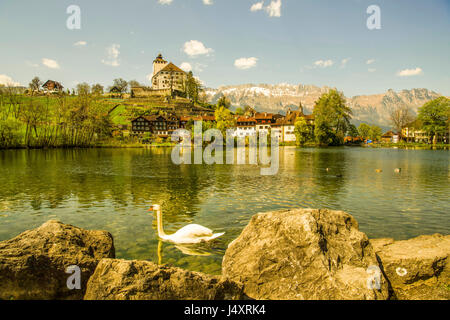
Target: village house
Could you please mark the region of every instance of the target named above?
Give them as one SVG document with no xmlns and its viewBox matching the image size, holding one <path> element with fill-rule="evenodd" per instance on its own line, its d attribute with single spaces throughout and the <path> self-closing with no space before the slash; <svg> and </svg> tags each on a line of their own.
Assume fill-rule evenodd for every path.
<svg viewBox="0 0 450 320">
<path fill-rule="evenodd" d="M 238 117 L 236 121 L 236 129 L 234 133 L 234 137 L 244 137 L 254 135 L 256 132 L 256 120 L 255 118 L 247 117 Z"/>
<path fill-rule="evenodd" d="M 277 115 L 270 113 L 256 113 L 254 117 L 256 122 L 256 132 L 266 131 L 264 132 L 268 133 L 271 128 L 271 125 L 275 123 L 277 119 L 282 117 L 282 115 Z"/>
<path fill-rule="evenodd" d="M 402 130 L 402 138 L 407 142 L 412 142 L 425 143 L 429 142 L 430 138 L 429 137 L 425 131 L 420 128 L 422 128 L 422 124 L 420 120 L 416 120 L 406 125 Z"/>
<path fill-rule="evenodd" d="M 304 118 L 307 124 L 310 128 L 311 132 L 315 132 L 314 131 L 315 120 L 314 115 L 305 115 L 303 109 L 301 104 L 299 110 L 294 111 L 288 110 L 282 124 L 282 133 L 280 141 L 283 142 L 296 142 L 295 129 L 295 125 L 296 121 L 300 118 Z"/>
<path fill-rule="evenodd" d="M 51 80 L 47 80 L 42 86 L 44 89 L 44 93 L 54 93 L 61 92 L 63 89 L 64 88 L 59 82 Z"/>
<path fill-rule="evenodd" d="M 381 136 L 381 142 L 384 143 L 398 143 L 399 141 L 399 135 L 393 132 L 393 131 L 389 131 L 387 132 Z"/>
</svg>

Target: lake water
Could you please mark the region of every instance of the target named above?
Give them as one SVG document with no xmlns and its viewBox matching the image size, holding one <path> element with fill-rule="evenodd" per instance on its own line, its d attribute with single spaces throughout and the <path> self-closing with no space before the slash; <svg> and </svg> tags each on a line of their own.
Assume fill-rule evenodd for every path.
<svg viewBox="0 0 450 320">
<path fill-rule="evenodd" d="M 385 237 L 404 239 L 420 235 L 437 233 L 450 234 L 450 182 L 449 151 L 355 148 L 302 149 L 291 147 L 280 148 L 280 170 L 275 176 L 261 176 L 259 167 L 251 165 L 174 165 L 171 160 L 171 149 L 164 148 L 146 149 L 2 150 L 0 153 L 0 240 L 8 239 L 28 229 L 36 227 L 50 219 L 55 219 L 84 228 L 107 230 L 114 235 L 117 258 L 142 259 L 170 264 L 192 270 L 219 274 L 222 257 L 229 242 L 236 238 L 255 213 L 290 208 L 325 208 L 347 211 L 359 221 L 360 229 L 372 238 Z M 188 223 L 197 223 L 226 234 L 213 244 L 182 247 L 158 241 L 155 216 L 147 211 L 151 203 L 162 204 L 165 230 L 170 234 Z M 395 168 L 402 168 L 401 173 L 394 173 Z M 383 169 L 380 174 L 374 169 Z"/>
</svg>

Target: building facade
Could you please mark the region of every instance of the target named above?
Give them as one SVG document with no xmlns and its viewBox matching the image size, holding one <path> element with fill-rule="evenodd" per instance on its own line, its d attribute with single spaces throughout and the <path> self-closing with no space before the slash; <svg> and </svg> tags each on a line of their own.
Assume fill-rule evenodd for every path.
<svg viewBox="0 0 450 320">
<path fill-rule="evenodd" d="M 181 69 L 172 63 L 165 61 L 160 53 L 153 63 L 153 75 L 151 81 L 153 90 L 167 90 L 185 92 L 185 83 L 187 78 L 187 74 Z"/>
</svg>

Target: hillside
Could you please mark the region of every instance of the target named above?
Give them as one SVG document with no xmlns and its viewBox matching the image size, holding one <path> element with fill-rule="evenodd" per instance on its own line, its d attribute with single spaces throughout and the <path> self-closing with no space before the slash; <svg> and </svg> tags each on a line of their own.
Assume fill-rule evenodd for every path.
<svg viewBox="0 0 450 320">
<path fill-rule="evenodd" d="M 280 84 L 274 85 L 262 84 L 258 85 L 248 84 L 243 85 L 231 86 L 224 86 L 217 89 L 207 89 L 206 93 L 211 102 L 215 103 L 220 97 L 225 96 L 231 101 L 234 106 L 242 106 L 249 105 L 259 111 L 263 111 L 277 113 L 285 113 L 288 108 L 296 109 L 301 101 L 307 113 L 311 113 L 315 103 L 322 94 L 332 89 L 328 87 L 319 87 L 311 85 L 302 85 Z M 364 95 L 347 98 L 347 102 L 352 109 L 354 114 L 353 119 L 355 123 L 366 122 L 379 125 L 385 127 L 389 126 L 389 116 L 390 110 L 395 107 L 405 105 L 411 108 L 414 112 L 425 103 L 440 96 L 440 94 L 427 89 L 411 89 L 398 92 L 389 89 L 386 93 L 373 95 Z"/>
</svg>

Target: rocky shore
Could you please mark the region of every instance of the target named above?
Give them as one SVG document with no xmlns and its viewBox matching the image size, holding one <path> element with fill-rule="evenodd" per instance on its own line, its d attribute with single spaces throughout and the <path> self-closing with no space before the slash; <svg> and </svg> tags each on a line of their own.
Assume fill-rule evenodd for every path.
<svg viewBox="0 0 450 320">
<path fill-rule="evenodd" d="M 172 300 L 176 299 L 197 300 L 231 300 L 254 299 L 295 300 L 375 300 L 398 299 L 402 300 L 429 299 L 450 300 L 450 236 L 437 235 L 423 236 L 408 240 L 378 239 L 369 240 L 367 236 L 359 230 L 357 221 L 350 215 L 341 211 L 301 209 L 262 213 L 255 215 L 239 237 L 230 244 L 223 259 L 222 276 L 213 276 L 164 265 L 160 266 L 148 261 L 129 261 L 116 259 L 112 235 L 105 231 L 88 231 L 52 220 L 35 229 L 27 231 L 12 239 L 0 242 L 0 299 L 75 299 L 98 300 Z M 80 271 L 80 288 L 68 289 L 69 266 L 78 266 Z"/>
</svg>

